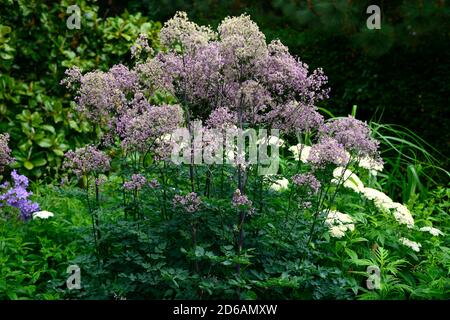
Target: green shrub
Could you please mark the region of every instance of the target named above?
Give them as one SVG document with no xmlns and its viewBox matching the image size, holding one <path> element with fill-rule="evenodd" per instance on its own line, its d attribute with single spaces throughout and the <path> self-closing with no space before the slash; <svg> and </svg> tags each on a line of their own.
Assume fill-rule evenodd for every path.
<svg viewBox="0 0 450 320">
<path fill-rule="evenodd" d="M 149 21 L 139 14 L 132 15 L 125 13 L 120 16 L 103 19 L 98 14 L 98 8 L 93 1 L 78 1 L 77 5 L 81 8 L 81 29 L 68 30 L 66 23 L 69 15 L 65 10 L 73 3 L 67 0 L 55 1 L 25 1 L 8 0 L 0 2 L 0 131 L 10 132 L 17 167 L 22 168 L 22 172 L 31 178 L 37 178 L 50 174 L 54 176 L 59 170 L 63 153 L 70 148 L 88 142 L 96 135 L 89 123 L 80 118 L 70 106 L 70 97 L 59 84 L 66 68 L 75 65 L 86 71 L 96 68 L 103 69 L 120 61 L 129 61 L 129 49 L 140 33 L 147 33 L 151 46 L 157 46 L 158 42 L 156 36 L 161 24 Z"/>
</svg>

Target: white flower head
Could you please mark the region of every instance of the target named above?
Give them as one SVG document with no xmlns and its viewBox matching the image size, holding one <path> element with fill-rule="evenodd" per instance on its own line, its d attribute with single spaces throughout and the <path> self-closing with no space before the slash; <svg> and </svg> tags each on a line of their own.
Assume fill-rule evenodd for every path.
<svg viewBox="0 0 450 320">
<path fill-rule="evenodd" d="M 393 215 L 396 220 L 401 224 L 405 224 L 409 228 L 414 228 L 414 220 L 411 213 L 407 207 L 401 203 L 395 202 L 388 196 L 382 192 L 375 189 L 369 188 L 364 188 L 361 193 L 368 199 L 374 201 L 375 206 L 380 210 L 384 212 L 391 212 L 393 209 Z"/>
<path fill-rule="evenodd" d="M 339 238 L 343 237 L 346 231 L 354 231 L 355 227 L 352 217 L 350 215 L 342 213 L 338 211 L 331 210 L 328 214 L 325 222 L 329 228 L 329 232 L 332 237 Z"/>
<path fill-rule="evenodd" d="M 410 240 L 406 238 L 400 238 L 399 241 L 404 245 L 410 248 L 414 251 L 419 252 L 421 247 L 421 244 Z"/>
<path fill-rule="evenodd" d="M 413 228 L 414 226 L 414 220 L 408 208 L 402 204 L 395 202 L 393 204 L 394 213 L 393 211 L 394 218 L 401 224 L 405 224 L 408 228 Z"/>
<path fill-rule="evenodd" d="M 288 188 L 289 182 L 289 180 L 285 178 L 281 178 L 283 179 L 277 180 L 271 184 L 270 189 L 274 191 L 280 191 Z"/>
<path fill-rule="evenodd" d="M 47 211 L 38 211 L 33 213 L 33 219 L 39 218 L 37 219 L 49 219 L 47 218 L 52 217 L 55 215 L 51 212 Z"/>
<path fill-rule="evenodd" d="M 351 189 L 357 193 L 359 193 L 363 192 L 364 188 L 365 188 L 363 183 L 358 176 L 348 169 L 346 169 L 342 167 L 337 167 L 333 172 L 333 177 L 334 177 L 331 182 L 337 185 L 339 181 L 341 184 L 343 180 L 343 186 L 347 188 Z"/>
<path fill-rule="evenodd" d="M 423 232 L 429 232 L 431 235 L 436 236 L 444 235 L 444 233 L 440 230 L 436 228 L 432 227 L 423 227 L 419 229 L 419 230 Z"/>
<path fill-rule="evenodd" d="M 381 172 L 382 171 L 384 166 L 382 162 L 382 161 L 366 156 L 361 158 L 360 158 L 358 162 L 358 166 L 365 169 L 369 170 L 371 173 L 376 175 L 377 172 Z"/>
<path fill-rule="evenodd" d="M 304 163 L 306 163 L 310 153 L 311 147 L 303 144 L 299 144 L 292 146 L 287 150 L 291 151 L 294 155 L 294 159 L 298 161 L 299 160 L 300 160 Z"/>
</svg>

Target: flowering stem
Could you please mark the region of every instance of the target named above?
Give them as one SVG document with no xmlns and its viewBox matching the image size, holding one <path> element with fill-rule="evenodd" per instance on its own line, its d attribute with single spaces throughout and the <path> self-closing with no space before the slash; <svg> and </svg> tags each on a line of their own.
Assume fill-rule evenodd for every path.
<svg viewBox="0 0 450 320">
<path fill-rule="evenodd" d="M 208 165 L 206 173 L 205 190 L 205 195 L 208 199 L 210 195 L 211 179 L 211 172 L 209 167 Z"/>
<path fill-rule="evenodd" d="M 351 177 L 351 175 L 346 179 L 343 180 L 345 173 L 348 168 L 350 163 L 351 163 L 351 157 L 346 165 L 344 170 L 341 176 L 338 181 L 336 188 L 326 212 L 326 215 L 328 215 L 331 209 L 331 207 L 334 202 L 340 187 Z M 322 226 L 324 224 L 325 220 L 322 222 Z"/>
<path fill-rule="evenodd" d="M 194 253 L 197 245 L 197 232 L 195 219 L 192 214 L 191 229 L 192 235 L 192 244 Z M 197 260 L 195 260 L 194 263 L 195 270 L 198 274 L 199 270 L 199 265 Z"/>
<path fill-rule="evenodd" d="M 162 182 L 162 189 L 163 193 L 162 206 L 162 213 L 163 217 L 167 219 L 166 201 L 167 199 L 166 186 L 166 182 L 164 172 L 165 171 L 160 169 L 161 178 Z M 165 166 L 164 164 L 164 168 L 165 170 Z M 165 162 L 164 163 L 165 165 Z"/>
<path fill-rule="evenodd" d="M 323 188 L 321 186 L 320 190 L 317 204 L 316 209 L 314 214 L 313 223 L 310 230 L 309 234 L 309 238 L 307 244 L 308 246 L 310 242 L 311 242 L 314 230 L 317 220 L 320 210 L 319 212 L 323 192 Z M 328 192 L 329 186 L 328 184 L 327 190 L 325 193 L 325 194 Z"/>
<path fill-rule="evenodd" d="M 238 249 L 238 256 L 240 256 L 243 248 L 244 242 L 244 227 L 245 213 L 242 209 L 240 212 L 239 219 L 239 225 L 238 223 L 239 229 Z M 241 274 L 241 266 L 239 262 L 236 266 L 236 270 L 238 275 L 240 276 Z"/>
<path fill-rule="evenodd" d="M 96 227 L 96 220 L 94 216 L 94 213 L 92 209 L 91 204 L 89 197 L 89 177 L 87 176 L 85 176 L 86 180 L 86 197 L 88 208 L 89 214 L 90 212 L 92 222 L 93 234 L 94 242 L 97 253 L 98 253 L 98 243 Z"/>
</svg>

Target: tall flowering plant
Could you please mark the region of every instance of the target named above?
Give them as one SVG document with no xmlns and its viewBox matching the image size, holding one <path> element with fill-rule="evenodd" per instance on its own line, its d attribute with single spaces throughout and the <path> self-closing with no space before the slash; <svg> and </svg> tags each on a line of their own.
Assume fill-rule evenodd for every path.
<svg viewBox="0 0 450 320">
<path fill-rule="evenodd" d="M 327 228 L 331 237 L 340 238 L 354 231 L 357 226 L 350 215 L 338 211 L 339 194 L 350 192 L 355 193 L 367 203 L 373 202 L 379 210 L 392 212 L 398 222 L 409 227 L 414 225 L 412 215 L 404 205 L 377 194 L 375 189 L 366 187 L 353 171 L 367 168 L 370 174 L 383 168 L 378 148 L 379 144 L 372 136 L 368 124 L 351 116 L 327 120 L 320 114 L 317 104 L 328 97 L 327 78 L 321 69 L 312 70 L 278 40 L 267 43 L 264 35 L 248 15 L 225 18 L 216 30 L 190 22 L 184 12 L 178 12 L 173 18 L 166 22 L 160 33 L 161 51 L 155 52 L 149 49 L 143 34 L 131 51 L 136 63 L 132 69 L 119 64 L 106 71 L 92 71 L 84 74 L 77 68 L 70 69 L 62 83 L 75 90 L 78 110 L 104 133 L 98 147 L 88 146 L 66 154 L 67 167 L 77 175 L 96 175 L 109 169 L 109 158 L 97 148 L 102 148 L 119 160 L 119 170 L 115 173 L 122 177 L 121 189 L 124 199 L 124 210 L 127 206 L 126 193 L 132 193 L 132 204 L 136 205 L 140 196 L 151 189 L 160 205 L 160 218 L 167 220 L 172 219 L 171 210 L 188 213 L 192 216 L 191 225 L 192 247 L 196 249 L 200 224 L 193 217 L 210 209 L 209 203 L 218 200 L 238 215 L 233 229 L 237 256 L 241 255 L 245 239 L 244 224 L 253 218 L 267 213 L 266 205 L 269 200 L 284 198 L 288 203 L 275 210 L 285 210 L 287 228 L 284 237 L 291 238 L 299 217 L 309 217 L 308 235 L 305 244 L 314 240 L 318 231 Z M 258 176 L 258 164 L 247 162 L 245 155 L 249 146 L 222 156 L 233 159 L 228 163 L 197 163 L 198 145 L 203 153 L 223 141 L 219 134 L 226 131 L 243 132 L 251 128 L 278 129 L 282 136 L 257 141 L 259 145 L 275 145 L 283 150 L 288 161 L 279 175 Z M 174 148 L 179 147 L 172 137 L 175 130 L 185 128 L 189 133 L 189 139 L 183 147 L 189 157 L 185 166 L 171 162 Z M 236 266 L 239 274 L 241 270 L 239 261 Z M 293 145 L 288 143 L 297 140 Z"/>
</svg>

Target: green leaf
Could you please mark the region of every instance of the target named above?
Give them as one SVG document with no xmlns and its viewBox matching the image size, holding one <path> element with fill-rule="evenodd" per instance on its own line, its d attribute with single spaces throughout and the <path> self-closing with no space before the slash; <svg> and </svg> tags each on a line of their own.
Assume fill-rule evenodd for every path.
<svg viewBox="0 0 450 320">
<path fill-rule="evenodd" d="M 53 151 L 55 155 L 60 156 L 64 156 L 64 152 L 62 150 L 58 149 L 54 149 L 51 151 Z"/>
<path fill-rule="evenodd" d="M 27 160 L 27 161 L 24 162 L 24 167 L 28 170 L 32 170 L 34 167 L 33 163 L 31 163 L 31 162 Z"/>
<path fill-rule="evenodd" d="M 197 246 L 195 250 L 195 256 L 199 257 L 204 256 L 205 252 L 204 248 L 199 246 Z"/>
<path fill-rule="evenodd" d="M 69 124 L 70 128 L 74 129 L 75 130 L 80 131 L 80 129 L 76 121 L 72 120 L 69 120 Z"/>
<path fill-rule="evenodd" d="M 41 128 L 54 134 L 55 134 L 55 128 L 53 126 L 49 125 L 42 125 Z"/>
<path fill-rule="evenodd" d="M 47 138 L 45 138 L 37 142 L 38 145 L 43 148 L 48 148 L 52 146 L 53 144 L 51 140 Z"/>
<path fill-rule="evenodd" d="M 41 158 L 31 160 L 33 161 L 31 162 L 35 165 L 34 166 L 38 167 L 43 166 L 47 163 L 47 160 L 45 158 L 41 157 Z"/>
<path fill-rule="evenodd" d="M 352 260 L 357 260 L 358 258 L 358 257 L 355 251 L 352 250 L 348 248 L 345 248 L 346 253 L 347 253 Z"/>
</svg>

